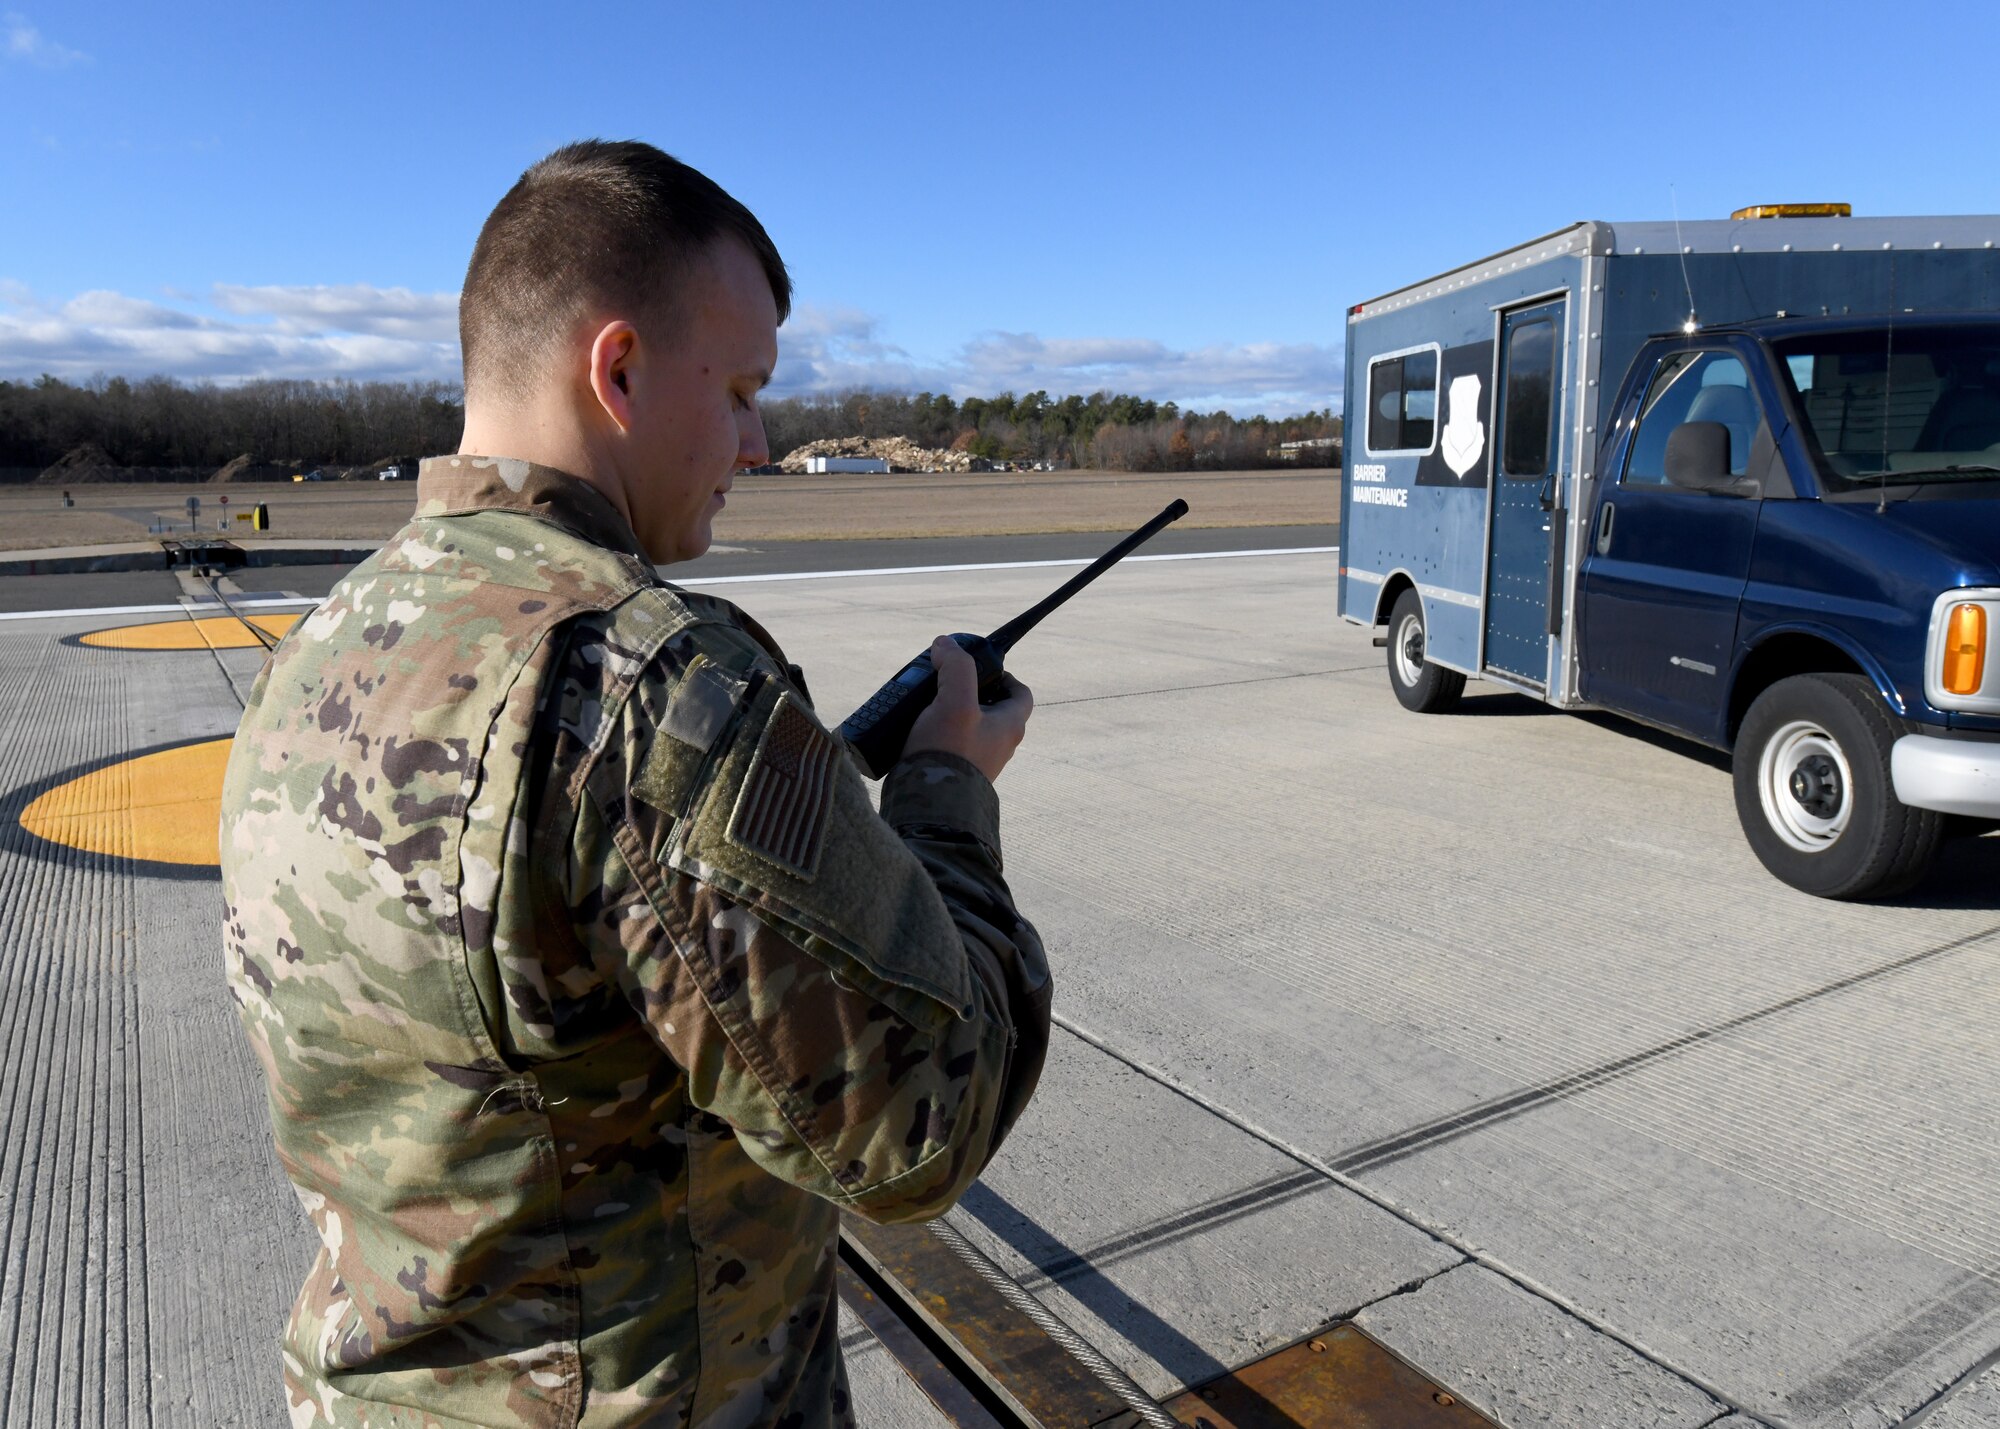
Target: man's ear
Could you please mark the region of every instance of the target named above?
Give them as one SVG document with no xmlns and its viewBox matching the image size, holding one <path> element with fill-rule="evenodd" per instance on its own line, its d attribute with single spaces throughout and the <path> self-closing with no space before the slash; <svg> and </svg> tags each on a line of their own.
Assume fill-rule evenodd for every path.
<svg viewBox="0 0 2000 1429">
<path fill-rule="evenodd" d="M 639 358 L 638 334 L 632 324 L 622 319 L 609 322 L 596 333 L 589 350 L 589 378 L 591 389 L 601 409 L 620 431 L 630 431 L 633 421 L 631 378 Z"/>
</svg>

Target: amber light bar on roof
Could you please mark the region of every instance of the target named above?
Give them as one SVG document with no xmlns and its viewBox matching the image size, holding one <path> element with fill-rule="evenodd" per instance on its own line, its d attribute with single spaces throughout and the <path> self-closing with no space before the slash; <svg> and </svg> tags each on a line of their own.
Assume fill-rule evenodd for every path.
<svg viewBox="0 0 2000 1429">
<path fill-rule="evenodd" d="M 1852 206 L 1848 203 L 1791 203 L 1754 205 L 1738 209 L 1731 214 L 1732 220 L 1742 220 L 1797 217 L 1852 217 Z"/>
</svg>

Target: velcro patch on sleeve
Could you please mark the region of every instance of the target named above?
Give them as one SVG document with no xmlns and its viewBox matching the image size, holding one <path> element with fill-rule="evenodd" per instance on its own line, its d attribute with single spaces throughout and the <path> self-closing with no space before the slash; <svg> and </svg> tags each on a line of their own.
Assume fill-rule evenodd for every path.
<svg viewBox="0 0 2000 1429">
<path fill-rule="evenodd" d="M 834 775 L 841 752 L 834 741 L 787 691 L 780 699 L 765 726 L 737 800 L 726 837 L 728 841 L 809 881 L 815 876 L 822 852 L 826 825 L 832 809 Z"/>
<path fill-rule="evenodd" d="M 671 699 L 663 728 L 668 735 L 704 753 L 708 751 L 727 724 L 744 689 L 742 680 L 722 670 L 703 656 L 697 655 Z"/>
</svg>

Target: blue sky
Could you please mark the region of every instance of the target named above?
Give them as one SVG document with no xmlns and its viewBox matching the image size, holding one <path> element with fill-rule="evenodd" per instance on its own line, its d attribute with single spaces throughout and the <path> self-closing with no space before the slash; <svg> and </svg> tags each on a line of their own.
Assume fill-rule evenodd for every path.
<svg viewBox="0 0 2000 1429">
<path fill-rule="evenodd" d="M 643 137 L 705 170 L 762 216 L 794 271 L 799 309 L 781 335 L 780 393 L 874 385 L 973 393 L 1115 389 L 1240 413 L 1338 406 L 1345 307 L 1360 299 L 1581 218 L 1664 219 L 1720 216 L 1748 202 L 1839 198 L 1868 214 L 2000 211 L 2000 147 L 1982 110 L 2000 19 L 1992 4 L 1707 3 L 1661 5 L 1149 3 L 628 4 L 594 11 L 531 4 L 160 5 L 0 0 L 0 376 L 170 373 L 181 377 L 456 377 L 455 293 L 482 217 L 526 165 L 572 137 Z"/>
</svg>

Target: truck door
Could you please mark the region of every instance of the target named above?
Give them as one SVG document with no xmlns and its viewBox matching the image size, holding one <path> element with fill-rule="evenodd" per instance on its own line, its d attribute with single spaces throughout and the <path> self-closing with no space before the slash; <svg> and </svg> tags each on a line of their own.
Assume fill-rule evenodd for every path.
<svg viewBox="0 0 2000 1429">
<path fill-rule="evenodd" d="M 1498 384 L 1495 396 L 1496 437 L 1491 480 L 1489 549 L 1484 622 L 1484 665 L 1540 687 L 1547 677 L 1552 513 L 1560 480 L 1566 299 L 1559 298 L 1502 316 Z"/>
<path fill-rule="evenodd" d="M 1761 501 L 1754 496 L 1674 487 L 1665 480 L 1665 450 L 1674 428 L 1691 421 L 1721 422 L 1729 431 L 1731 472 L 1740 477 L 1767 464 L 1772 451 L 1770 428 L 1742 357 L 1727 347 L 1688 345 L 1657 355 L 1635 411 L 1636 421 L 1616 471 L 1607 472 L 1591 529 L 1579 590 L 1581 691 L 1586 700 L 1714 741 L 1721 738 L 1725 682 L 1730 675 L 1738 613 L 1747 578 Z"/>
</svg>

